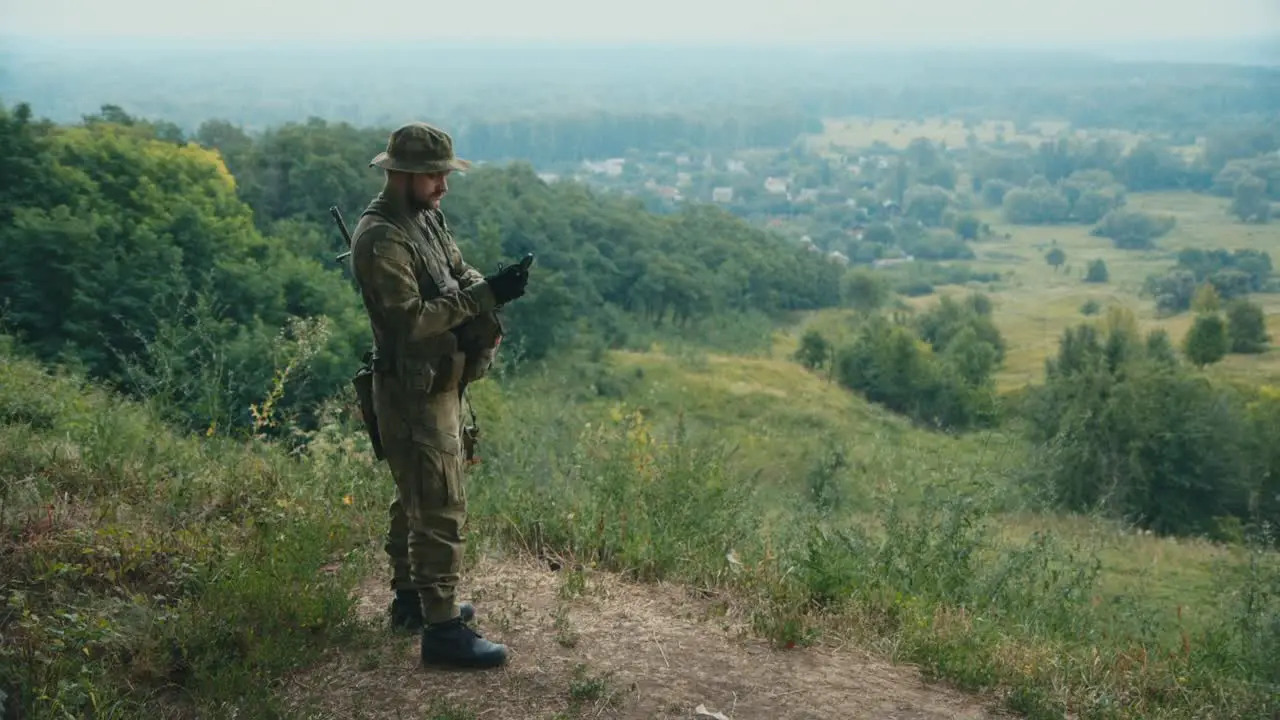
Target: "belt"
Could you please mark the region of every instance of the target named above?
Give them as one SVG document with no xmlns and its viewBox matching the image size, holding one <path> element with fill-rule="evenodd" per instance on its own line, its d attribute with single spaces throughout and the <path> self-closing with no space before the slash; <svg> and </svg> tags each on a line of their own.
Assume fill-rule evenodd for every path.
<svg viewBox="0 0 1280 720">
<path fill-rule="evenodd" d="M 395 364 L 390 358 L 382 357 L 371 351 L 367 351 L 362 359 L 373 372 L 391 376 L 396 375 L 395 368 Z"/>
</svg>

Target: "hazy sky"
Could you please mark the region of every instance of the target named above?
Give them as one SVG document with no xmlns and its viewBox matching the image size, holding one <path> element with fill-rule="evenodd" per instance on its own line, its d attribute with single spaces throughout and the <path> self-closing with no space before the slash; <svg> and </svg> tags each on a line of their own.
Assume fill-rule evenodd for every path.
<svg viewBox="0 0 1280 720">
<path fill-rule="evenodd" d="M 466 40 L 491 39 L 542 41 L 719 41 L 764 40 L 791 42 L 842 40 L 1024 44 L 1035 41 L 1111 41 L 1122 38 L 1220 37 L 1280 32 L 1280 0 L 626 0 L 453 0 L 446 2 L 387 0 L 0 0 L 0 32 L 185 37 L 241 36 L 300 39 L 329 37 Z"/>
</svg>

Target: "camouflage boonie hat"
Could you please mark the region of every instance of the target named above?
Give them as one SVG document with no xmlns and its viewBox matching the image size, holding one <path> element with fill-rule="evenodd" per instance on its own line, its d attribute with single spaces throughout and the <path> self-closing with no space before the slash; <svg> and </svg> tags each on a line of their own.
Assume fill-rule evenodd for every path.
<svg viewBox="0 0 1280 720">
<path fill-rule="evenodd" d="M 411 173 L 437 174 L 452 170 L 468 170 L 472 164 L 455 156 L 452 138 L 444 131 L 423 122 L 414 122 L 402 126 L 391 133 L 385 150 L 374 157 L 369 165 L 389 170 Z"/>
</svg>

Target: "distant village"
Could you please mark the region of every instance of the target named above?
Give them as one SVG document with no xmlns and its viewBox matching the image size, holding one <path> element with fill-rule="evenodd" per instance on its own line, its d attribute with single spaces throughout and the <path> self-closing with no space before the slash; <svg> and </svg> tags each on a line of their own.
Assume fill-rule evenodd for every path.
<svg viewBox="0 0 1280 720">
<path fill-rule="evenodd" d="M 730 157 L 718 162 L 712 154 L 661 152 L 649 157 L 618 157 L 589 161 L 539 172 L 540 179 L 551 184 L 565 178 L 642 199 L 657 211 L 669 211 L 686 202 L 708 202 L 725 207 L 730 212 L 789 236 L 812 253 L 824 253 L 832 262 L 849 266 L 851 259 L 838 245 L 861 241 L 868 224 L 896 219 L 902 212 L 897 201 L 879 199 L 873 194 L 878 183 L 890 173 L 896 159 L 889 154 L 834 155 L 826 157 L 805 153 L 754 151 L 749 159 Z M 911 254 L 879 258 L 868 263 L 872 267 L 885 267 L 916 261 Z M 826 230 L 826 242 L 814 241 L 815 228 Z M 844 242 L 834 244 L 830 239 L 833 224 Z"/>
</svg>

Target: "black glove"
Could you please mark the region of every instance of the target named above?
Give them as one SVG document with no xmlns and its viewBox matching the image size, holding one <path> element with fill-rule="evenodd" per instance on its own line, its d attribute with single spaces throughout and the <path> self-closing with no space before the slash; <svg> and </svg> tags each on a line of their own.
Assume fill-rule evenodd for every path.
<svg viewBox="0 0 1280 720">
<path fill-rule="evenodd" d="M 485 277 L 485 281 L 494 293 L 497 304 L 501 305 L 524 295 L 526 286 L 529 278 L 528 270 L 517 263 L 503 268 L 496 274 Z"/>
</svg>

